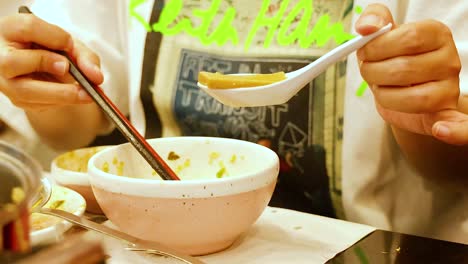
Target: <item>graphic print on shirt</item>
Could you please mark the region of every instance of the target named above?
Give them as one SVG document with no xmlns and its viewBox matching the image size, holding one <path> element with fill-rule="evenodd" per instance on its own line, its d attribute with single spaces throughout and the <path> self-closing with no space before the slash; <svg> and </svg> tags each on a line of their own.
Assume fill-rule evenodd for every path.
<svg viewBox="0 0 468 264">
<path fill-rule="evenodd" d="M 342 32 L 349 27 L 353 0 L 316 0 L 294 1 L 266 0 L 253 2 L 248 0 L 212 1 L 189 0 L 172 2 L 180 4 L 180 9 L 169 26 L 175 30 L 183 25 L 192 29 L 185 32 L 180 30 L 173 34 L 163 34 L 158 57 L 151 53 L 150 43 L 146 43 L 144 64 L 157 61 L 154 85 L 146 86 L 152 93 L 153 101 L 163 125 L 163 136 L 193 135 L 229 137 L 257 142 L 270 147 L 278 153 L 281 159 L 281 172 L 271 205 L 280 206 L 320 214 L 343 217 L 341 202 L 341 148 L 344 100 L 345 61 L 331 67 L 287 103 L 282 105 L 253 108 L 233 108 L 222 105 L 196 87 L 198 71 L 219 71 L 225 73 L 245 72 L 266 73 L 281 70 L 287 72 L 301 67 L 336 46 L 331 36 L 328 41 L 311 43 L 307 49 L 303 47 L 299 38 L 287 45 L 279 44 L 280 37 L 297 36 L 299 31 L 305 28 L 312 35 L 318 23 L 326 23 L 328 28 Z M 226 13 L 222 11 L 228 9 L 237 13 L 229 25 L 238 38 L 238 44 L 230 43 L 221 46 L 215 43 L 203 43 L 197 28 L 205 28 L 207 38 L 226 18 Z M 264 21 L 275 21 L 275 25 L 256 26 L 260 15 Z M 147 126 L 154 121 L 150 116 L 146 116 Z M 150 27 L 148 34 L 154 34 L 156 29 Z M 288 28 L 282 27 L 287 20 Z M 245 43 L 248 43 L 249 49 L 245 50 Z M 148 25 L 155 25 L 152 19 Z M 332 202 L 336 212 L 331 207 Z"/>
<path fill-rule="evenodd" d="M 153 61 L 157 61 L 160 49 L 160 46 L 162 38 L 162 34 L 158 32 L 150 32 L 146 35 L 144 57 L 142 68 L 142 76 L 140 86 L 140 98 L 145 112 L 146 120 L 151 120 L 151 122 L 147 122 L 146 127 L 145 136 L 148 138 L 154 138 L 161 137 L 161 130 L 162 128 L 159 116 L 152 102 L 151 89 L 151 85 L 153 84 L 155 77 L 155 71 L 156 65 Z M 165 1 L 160 0 L 155 2 L 154 6 L 152 10 L 149 22 L 154 23 L 159 20 Z"/>
<path fill-rule="evenodd" d="M 340 160 L 335 156 L 336 146 L 340 144 L 341 137 L 335 132 L 340 130 L 332 124 L 326 124 L 336 119 L 335 104 L 337 93 L 335 86 L 338 78 L 343 76 L 339 66 L 321 75 L 303 89 L 286 104 L 260 107 L 234 108 L 223 105 L 201 90 L 196 86 L 198 71 L 204 71 L 230 73 L 244 72 L 269 73 L 280 71 L 293 71 L 311 62 L 307 60 L 264 58 L 239 58 L 219 56 L 183 49 L 176 84 L 176 91 L 173 105 L 177 121 L 184 135 L 225 137 L 241 139 L 266 145 L 277 152 L 281 160 L 281 171 L 277 189 L 271 205 L 291 207 L 294 203 L 295 209 L 334 216 L 329 190 L 329 180 L 334 178 L 333 166 L 328 171 L 326 155 L 336 160 L 331 160 L 332 164 Z M 327 130 L 334 135 L 332 139 L 328 139 Z M 326 146 L 325 140 L 331 143 Z"/>
</svg>

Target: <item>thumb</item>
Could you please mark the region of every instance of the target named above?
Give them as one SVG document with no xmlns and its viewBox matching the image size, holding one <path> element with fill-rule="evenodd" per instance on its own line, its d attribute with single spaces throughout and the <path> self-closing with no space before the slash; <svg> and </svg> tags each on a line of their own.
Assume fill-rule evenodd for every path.
<svg viewBox="0 0 468 264">
<path fill-rule="evenodd" d="M 389 9 L 385 5 L 379 4 L 372 4 L 366 7 L 366 8 L 356 22 L 355 28 L 358 33 L 362 35 L 367 35 L 372 33 L 378 30 L 387 24 L 392 23 L 394 29 L 395 27 L 395 23 L 392 15 Z"/>
<path fill-rule="evenodd" d="M 441 121 L 437 122 L 433 125 L 432 130 L 433 136 L 440 140 L 449 144 L 456 145 L 468 145 L 468 120 L 459 122 L 453 121 L 454 122 L 448 121 Z"/>
</svg>

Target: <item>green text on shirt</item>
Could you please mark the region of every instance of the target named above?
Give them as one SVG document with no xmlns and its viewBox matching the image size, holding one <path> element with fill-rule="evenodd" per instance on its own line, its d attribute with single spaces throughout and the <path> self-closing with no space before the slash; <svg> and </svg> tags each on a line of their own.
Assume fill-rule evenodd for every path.
<svg viewBox="0 0 468 264">
<path fill-rule="evenodd" d="M 299 0 L 288 13 L 286 11 L 291 1 L 283 0 L 275 14 L 269 16 L 270 0 L 264 0 L 259 12 L 250 28 L 248 35 L 243 45 L 245 50 L 249 49 L 258 31 L 263 28 L 267 28 L 267 33 L 263 42 L 264 47 L 268 48 L 276 38 L 276 43 L 283 46 L 290 45 L 296 43 L 302 48 L 307 48 L 313 45 L 320 47 L 324 46 L 329 40 L 334 39 L 336 43 L 340 44 L 353 38 L 352 34 L 345 32 L 342 23 L 337 22 L 330 25 L 330 17 L 326 14 L 319 17 L 313 27 L 309 30 L 309 26 L 314 9 L 312 0 Z M 238 31 L 233 24 L 237 12 L 234 7 L 228 7 L 223 13 L 221 21 L 213 27 L 213 22 L 220 10 L 222 0 L 213 0 L 209 9 L 194 9 L 191 15 L 200 19 L 201 23 L 195 27 L 189 17 L 179 17 L 184 5 L 182 0 L 170 0 L 163 7 L 158 21 L 152 24 L 148 23 L 135 9 L 148 0 L 131 0 L 129 7 L 131 17 L 135 18 L 148 32 L 159 32 L 165 35 L 175 35 L 183 32 L 199 39 L 202 44 L 209 45 L 214 43 L 220 46 L 230 42 L 234 45 L 239 45 Z M 293 22 L 296 22 L 295 28 L 291 29 Z"/>
</svg>

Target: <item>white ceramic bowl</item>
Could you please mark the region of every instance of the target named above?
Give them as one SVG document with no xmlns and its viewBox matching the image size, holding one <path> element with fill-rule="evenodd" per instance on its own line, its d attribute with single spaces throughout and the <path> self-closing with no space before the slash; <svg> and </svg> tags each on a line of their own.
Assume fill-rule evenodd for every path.
<svg viewBox="0 0 468 264">
<path fill-rule="evenodd" d="M 196 137 L 174 137 L 148 140 L 157 152 L 162 156 L 181 179 L 181 181 L 163 181 L 129 143 L 109 148 L 94 155 L 89 161 L 88 170 L 92 187 L 97 201 L 108 218 L 122 231 L 143 239 L 157 241 L 192 255 L 200 255 L 219 251 L 228 247 L 258 219 L 271 198 L 279 171 L 279 159 L 273 151 L 263 146 L 251 142 L 222 138 Z"/>
<path fill-rule="evenodd" d="M 87 204 L 87 211 L 92 213 L 101 214 L 102 212 L 95 198 L 90 185 L 88 177 L 87 168 L 88 162 L 91 157 L 99 151 L 104 149 L 108 146 L 100 146 L 98 147 L 91 147 L 78 149 L 61 154 L 52 161 L 51 166 L 51 177 L 59 184 L 75 191 L 82 195 L 85 199 Z"/>
</svg>

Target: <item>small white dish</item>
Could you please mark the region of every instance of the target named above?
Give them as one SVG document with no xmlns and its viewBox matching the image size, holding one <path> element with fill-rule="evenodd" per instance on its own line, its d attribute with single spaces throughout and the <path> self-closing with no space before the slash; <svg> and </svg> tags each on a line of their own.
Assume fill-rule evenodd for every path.
<svg viewBox="0 0 468 264">
<path fill-rule="evenodd" d="M 41 244 L 49 243 L 57 241 L 61 238 L 62 234 L 70 228 L 72 224 L 59 218 L 43 214 L 36 213 L 32 213 L 30 221 L 31 223 L 31 229 L 30 233 L 31 245 L 34 246 Z M 68 188 L 57 185 L 53 185 L 51 198 L 44 207 L 47 208 L 54 208 L 72 213 L 78 216 L 82 216 L 86 209 L 86 203 L 84 198 L 78 193 Z"/>
<path fill-rule="evenodd" d="M 331 65 L 337 62 L 354 51 L 362 47 L 373 39 L 387 32 L 392 28 L 392 24 L 388 24 L 376 32 L 366 36 L 358 36 L 347 42 L 337 47 L 301 69 L 287 73 L 285 80 L 262 86 L 225 89 L 216 89 L 210 88 L 198 82 L 197 85 L 208 94 L 223 104 L 234 107 L 251 107 L 282 104 L 285 103 L 295 95 L 308 83 L 319 75 Z M 237 75 L 249 75 L 248 73 L 244 74 Z"/>
</svg>

